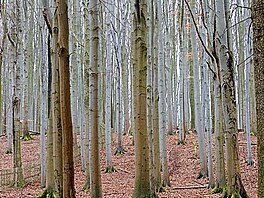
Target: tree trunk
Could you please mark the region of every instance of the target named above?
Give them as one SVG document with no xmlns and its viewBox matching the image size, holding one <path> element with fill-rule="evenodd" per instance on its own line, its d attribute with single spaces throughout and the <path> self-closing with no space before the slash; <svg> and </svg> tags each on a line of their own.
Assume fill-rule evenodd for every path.
<svg viewBox="0 0 264 198">
<path fill-rule="evenodd" d="M 258 172 L 258 198 L 264 197 L 264 165 L 263 167 L 264 161 L 264 130 L 263 132 L 264 126 L 264 106 L 263 102 L 264 94 L 264 66 L 263 68 L 264 62 L 264 56 L 263 52 L 264 44 L 263 39 L 264 41 L 264 25 L 263 21 L 264 17 L 264 4 L 263 0 L 252 0 L 252 8 L 253 30 L 253 44 L 254 58 L 255 80 L 256 97 L 257 117 L 257 128 L 258 150 L 258 165 L 259 163 Z"/>
<path fill-rule="evenodd" d="M 11 25 L 11 34 L 9 38 L 12 53 L 11 55 L 13 80 L 13 85 L 12 108 L 12 113 L 13 135 L 13 151 L 14 155 L 13 159 L 14 165 L 14 186 L 17 187 L 22 186 L 24 183 L 22 168 L 21 143 L 20 139 L 21 131 L 21 125 L 20 121 L 21 119 L 20 114 L 21 106 L 21 73 L 20 64 L 22 64 L 22 42 L 21 38 L 22 34 L 21 25 L 21 5 L 19 1 L 16 0 L 9 2 L 13 9 L 11 12 L 10 16 L 13 17 L 11 21 L 15 23 Z"/>
<path fill-rule="evenodd" d="M 112 6 L 110 2 L 109 1 L 111 7 L 110 7 L 108 12 L 107 10 L 106 25 L 107 29 L 106 30 L 107 37 L 106 42 L 106 70 L 105 68 L 106 74 L 106 84 L 105 93 L 106 97 L 105 106 L 105 137 L 106 157 L 106 172 L 113 172 L 112 155 L 112 138 L 111 117 L 111 104 L 112 84 L 112 66 L 113 64 L 112 59 L 111 38 L 111 18 Z"/>
<path fill-rule="evenodd" d="M 91 0 L 89 3 L 90 25 L 91 30 L 90 41 L 90 57 L 89 80 L 89 115 L 91 135 L 91 176 L 91 198 L 98 198 L 102 197 L 101 180 L 100 168 L 99 153 L 99 111 L 98 113 L 99 107 L 99 78 L 98 80 L 99 72 L 99 24 L 98 20 L 99 14 L 99 0 Z"/>
<path fill-rule="evenodd" d="M 242 183 L 240 170 L 239 157 L 238 137 L 237 114 L 236 109 L 234 71 L 232 49 L 231 37 L 230 28 L 230 21 L 228 9 L 229 2 L 226 0 L 223 6 L 223 1 L 216 1 L 217 15 L 216 25 L 218 34 L 217 51 L 219 58 L 219 66 L 221 78 L 222 103 L 224 119 L 225 126 L 224 129 L 226 137 L 226 146 L 227 154 L 226 158 L 227 162 L 227 192 L 224 192 L 223 197 L 231 197 L 237 194 L 244 198 L 248 197 Z M 223 26 L 227 28 L 227 31 L 223 30 Z"/>
<path fill-rule="evenodd" d="M 60 86 L 60 91 L 61 111 L 62 133 L 62 148 L 63 158 L 62 156 L 63 162 L 63 198 L 71 198 L 75 197 L 74 180 L 74 174 L 73 151 L 73 130 L 71 116 L 70 90 L 70 85 L 69 62 L 69 34 L 68 13 L 68 9 L 67 0 L 57 0 L 58 12 L 58 26 L 59 30 L 58 39 L 58 54 L 59 60 Z"/>
<path fill-rule="evenodd" d="M 63 176 L 62 153 L 62 127 L 61 123 L 60 98 L 60 83 L 59 85 L 60 75 L 58 61 L 58 54 L 57 56 L 58 48 L 58 23 L 57 10 L 54 14 L 53 18 L 52 29 L 52 52 L 51 56 L 52 62 L 52 97 L 51 101 L 52 101 L 51 107 L 52 105 L 53 129 L 53 148 L 54 176 L 54 181 L 55 185 L 56 195 L 58 198 L 62 198 L 63 196 Z"/>
<path fill-rule="evenodd" d="M 198 61 L 197 42 L 195 41 L 197 40 L 195 30 L 194 24 L 192 24 L 191 31 L 192 52 L 193 58 L 193 63 L 194 83 L 194 92 L 195 106 L 194 104 L 195 110 L 195 128 L 197 132 L 198 136 L 198 143 L 200 162 L 200 173 L 199 173 L 201 177 L 207 176 L 208 172 L 207 167 L 206 153 L 205 148 L 205 144 L 204 140 L 205 138 L 205 134 L 203 128 L 203 115 L 201 98 L 201 92 L 200 75 L 201 71 L 200 65 Z M 192 13 L 195 13 L 196 8 L 194 0 L 191 0 L 191 5 Z"/>
<path fill-rule="evenodd" d="M 149 152 L 147 132 L 147 114 L 146 109 L 147 105 L 146 100 L 146 91 L 147 59 L 147 28 L 146 24 L 147 10 L 147 1 L 145 0 L 139 1 L 135 0 L 135 10 L 133 16 L 132 48 L 133 64 L 133 94 L 134 112 L 135 146 L 135 186 L 133 196 L 135 198 L 139 198 L 148 197 L 152 194 L 150 189 L 149 170 Z"/>
</svg>

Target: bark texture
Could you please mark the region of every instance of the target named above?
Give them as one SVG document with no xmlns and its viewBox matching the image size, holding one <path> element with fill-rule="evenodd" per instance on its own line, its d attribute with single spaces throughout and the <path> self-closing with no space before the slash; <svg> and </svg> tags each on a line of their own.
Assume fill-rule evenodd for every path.
<svg viewBox="0 0 264 198">
<path fill-rule="evenodd" d="M 264 197 L 264 130 L 263 132 L 264 126 L 264 105 L 263 101 L 264 95 L 264 55 L 263 51 L 264 45 L 264 25 L 263 21 L 264 17 L 264 0 L 252 0 L 252 6 L 253 32 L 253 44 L 254 58 L 255 80 L 256 97 L 257 117 L 257 128 L 258 150 L 258 198 Z"/>
<path fill-rule="evenodd" d="M 134 113 L 135 144 L 135 187 L 133 195 L 134 198 L 141 198 L 150 197 L 151 195 L 149 176 L 149 152 L 147 132 L 147 116 L 146 105 L 147 107 L 146 98 L 146 85 L 147 81 L 146 77 L 147 73 L 147 32 L 146 19 L 147 15 L 146 13 L 147 9 L 146 0 L 139 1 L 135 1 L 135 9 L 133 21 L 132 46 L 133 45 L 132 51 L 133 55 L 133 91 Z"/>
<path fill-rule="evenodd" d="M 99 9 L 99 5 L 98 7 L 99 1 L 97 0 L 92 0 L 89 2 L 90 26 L 91 30 L 90 41 L 90 57 L 89 80 L 89 115 L 91 135 L 91 162 L 90 166 L 91 176 L 91 198 L 98 198 L 102 197 L 100 166 L 99 155 L 99 96 L 99 64 L 99 25 L 98 21 Z"/>
<path fill-rule="evenodd" d="M 69 34 L 68 13 L 68 9 L 67 0 L 57 0 L 58 12 L 58 28 L 59 26 L 58 42 L 59 46 L 58 47 L 59 66 L 60 80 L 60 93 L 61 109 L 62 135 L 63 171 L 63 198 L 71 198 L 75 197 L 74 180 L 74 175 L 73 152 L 73 135 L 71 115 L 70 90 L 70 84 L 69 61 Z"/>
</svg>

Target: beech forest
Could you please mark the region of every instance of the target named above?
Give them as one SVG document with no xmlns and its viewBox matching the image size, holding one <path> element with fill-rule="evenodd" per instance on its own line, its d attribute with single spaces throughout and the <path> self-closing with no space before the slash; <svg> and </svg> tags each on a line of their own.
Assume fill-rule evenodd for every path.
<svg viewBox="0 0 264 198">
<path fill-rule="evenodd" d="M 264 198 L 264 0 L 79 0 L 0 0 L 0 198 L 168 198 Z"/>
</svg>

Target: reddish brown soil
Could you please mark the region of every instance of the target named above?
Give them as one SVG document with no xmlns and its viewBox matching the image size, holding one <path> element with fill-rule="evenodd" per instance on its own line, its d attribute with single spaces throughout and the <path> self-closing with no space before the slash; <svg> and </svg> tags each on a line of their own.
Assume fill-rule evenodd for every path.
<svg viewBox="0 0 264 198">
<path fill-rule="evenodd" d="M 187 144 L 183 145 L 177 145 L 177 136 L 169 136 L 167 140 L 168 146 L 168 151 L 169 167 L 171 186 L 167 188 L 165 193 L 159 193 L 159 197 L 166 198 L 205 198 L 203 197 L 218 198 L 222 196 L 219 194 L 211 194 L 209 189 L 206 188 L 208 180 L 206 179 L 196 179 L 199 171 L 199 160 L 197 150 L 195 144 L 197 146 L 196 135 L 191 133 L 187 135 Z M 124 136 L 124 146 L 126 153 L 121 156 L 113 156 L 113 163 L 117 172 L 109 174 L 104 172 L 105 162 L 105 150 L 101 148 L 101 169 L 103 196 L 107 198 L 122 198 L 131 197 L 133 191 L 134 181 L 134 148 L 131 144 L 132 142 L 132 138 L 128 136 Z M 245 134 L 239 133 L 240 156 L 242 179 L 246 190 L 250 198 L 253 198 L 257 197 L 257 165 L 256 163 L 252 166 L 247 166 L 246 162 L 247 156 L 246 141 Z M 44 190 L 42 189 L 39 181 L 29 183 L 22 188 L 0 187 L 0 198 L 8 197 L 11 198 L 26 198 L 35 197 Z M 33 136 L 35 139 L 27 142 L 22 142 L 23 164 L 36 163 L 39 159 L 39 136 Z M 81 190 L 85 182 L 85 178 L 81 170 L 81 165 L 80 160 L 76 160 L 75 165 L 75 181 L 76 197 L 90 197 L 89 192 L 86 193 Z M 12 155 L 9 154 L 5 154 L 6 148 L 6 137 L 0 137 L 0 170 L 12 167 Z M 256 162 L 256 137 L 252 136 L 252 144 L 253 159 Z M 116 143 L 116 137 L 114 137 L 113 152 L 114 154 Z"/>
</svg>

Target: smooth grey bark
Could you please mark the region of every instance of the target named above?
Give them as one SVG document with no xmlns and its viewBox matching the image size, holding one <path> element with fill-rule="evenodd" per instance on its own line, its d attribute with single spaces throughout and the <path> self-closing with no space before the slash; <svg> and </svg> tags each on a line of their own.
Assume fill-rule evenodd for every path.
<svg viewBox="0 0 264 198">
<path fill-rule="evenodd" d="M 111 0 L 109 6 L 109 10 L 107 11 L 106 20 L 106 63 L 105 67 L 106 75 L 105 81 L 106 79 L 105 94 L 106 99 L 105 102 L 105 138 L 106 158 L 106 172 L 112 172 L 114 171 L 113 167 L 112 158 L 112 135 L 111 118 L 112 114 L 111 113 L 111 100 L 112 88 L 111 84 L 112 80 L 112 68 L 113 64 L 112 59 L 111 38 L 112 27 L 111 26 L 112 19 L 111 17 L 112 9 Z"/>
<path fill-rule="evenodd" d="M 158 0 L 157 5 L 157 27 L 158 35 L 157 37 L 159 42 L 158 43 L 158 76 L 159 82 L 158 80 L 159 101 L 159 127 L 160 153 L 161 157 L 162 173 L 163 171 L 162 178 L 162 185 L 165 186 L 170 185 L 168 169 L 167 156 L 167 148 L 166 137 L 167 133 L 166 128 L 166 103 L 165 82 L 165 68 L 164 53 L 165 55 L 164 45 L 163 40 L 164 42 L 164 34 L 162 26 L 164 18 L 162 10 L 162 1 Z"/>
<path fill-rule="evenodd" d="M 90 57 L 89 80 L 89 119 L 91 134 L 91 161 L 90 165 L 91 169 L 91 198 L 98 198 L 102 197 L 101 180 L 100 166 L 99 155 L 99 111 L 98 113 L 99 107 L 99 49 L 99 5 L 100 5 L 98 0 L 91 0 L 89 3 L 89 19 L 91 31 L 90 34 Z"/>
</svg>

